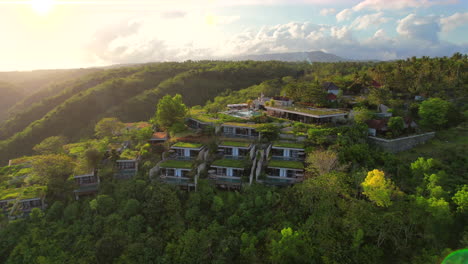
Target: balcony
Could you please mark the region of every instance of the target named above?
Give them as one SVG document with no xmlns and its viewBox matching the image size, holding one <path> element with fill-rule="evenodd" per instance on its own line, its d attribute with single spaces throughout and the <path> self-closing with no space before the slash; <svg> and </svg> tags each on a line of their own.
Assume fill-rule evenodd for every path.
<svg viewBox="0 0 468 264">
<path fill-rule="evenodd" d="M 222 185 L 231 186 L 240 187 L 242 183 L 241 177 L 235 176 L 230 176 L 219 174 L 213 173 L 209 173 L 209 178 L 214 184 L 222 186 Z"/>
</svg>

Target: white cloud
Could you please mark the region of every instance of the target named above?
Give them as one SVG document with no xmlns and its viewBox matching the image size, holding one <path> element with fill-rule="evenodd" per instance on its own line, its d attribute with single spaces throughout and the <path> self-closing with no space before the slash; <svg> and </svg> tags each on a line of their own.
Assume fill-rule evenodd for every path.
<svg viewBox="0 0 468 264">
<path fill-rule="evenodd" d="M 91 56 L 106 64 L 138 62 L 196 59 L 211 59 L 252 54 L 323 50 L 346 58 L 361 59 L 379 59 L 384 60 L 402 58 L 413 56 L 449 56 L 455 52 L 468 53 L 468 44 L 457 45 L 440 41 L 437 37 L 437 33 L 440 29 L 437 17 L 420 17 L 413 14 L 400 20 L 397 30 L 400 35 L 389 37 L 383 29 L 378 29 L 373 36 L 367 39 L 357 39 L 353 34 L 353 29 L 349 26 L 318 25 L 308 22 L 292 22 L 271 26 L 265 26 L 259 29 L 251 28 L 237 34 L 226 36 L 216 27 L 208 26 L 200 28 L 193 32 L 193 28 L 186 28 L 187 23 L 195 23 L 195 20 L 177 21 L 181 19 L 170 20 L 172 24 L 166 25 L 174 34 L 162 31 L 155 31 L 154 24 L 160 22 L 149 19 L 139 19 L 112 26 L 97 33 L 94 41 L 89 50 Z"/>
<path fill-rule="evenodd" d="M 398 33 L 402 36 L 412 39 L 423 40 L 435 43 L 439 41 L 438 34 L 440 31 L 439 18 L 435 16 L 430 16 L 424 17 L 413 14 L 409 14 L 409 15 L 399 21 L 396 29 Z"/>
<path fill-rule="evenodd" d="M 377 13 L 360 16 L 355 19 L 351 25 L 354 28 L 360 30 L 366 29 L 371 26 L 378 26 L 381 24 L 388 22 L 391 19 L 384 17 L 384 16 L 383 12 L 379 12 Z"/>
<path fill-rule="evenodd" d="M 325 8 L 320 11 L 320 15 L 325 16 L 332 15 L 336 13 L 338 11 L 334 8 Z"/>
<path fill-rule="evenodd" d="M 443 18 L 441 18 L 440 22 L 442 27 L 442 31 L 445 32 L 453 30 L 458 27 L 465 25 L 465 26 L 468 25 L 468 12 L 463 13 L 459 13 L 457 12 L 451 16 Z"/>
<path fill-rule="evenodd" d="M 340 22 L 350 19 L 350 18 L 352 14 L 353 13 L 351 9 L 345 9 L 341 11 L 336 15 L 336 17 L 337 21 Z"/>
<path fill-rule="evenodd" d="M 435 5 L 447 4 L 456 3 L 456 0 L 390 0 L 392 1 L 386 0 L 365 0 L 353 7 L 353 11 L 359 11 L 364 9 L 377 10 L 375 11 L 386 10 L 398 10 L 408 8 L 418 8 L 429 7 Z"/>
</svg>

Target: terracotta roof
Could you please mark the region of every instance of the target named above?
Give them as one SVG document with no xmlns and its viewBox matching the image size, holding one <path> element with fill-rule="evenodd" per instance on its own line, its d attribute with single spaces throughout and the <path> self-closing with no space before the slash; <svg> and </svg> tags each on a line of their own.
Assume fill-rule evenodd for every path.
<svg viewBox="0 0 468 264">
<path fill-rule="evenodd" d="M 336 100 L 337 98 L 338 97 L 334 94 L 332 93 L 328 93 L 330 94 L 327 94 L 327 100 Z"/>
<path fill-rule="evenodd" d="M 154 133 L 153 134 L 151 140 L 164 140 L 168 138 L 168 133 L 166 132 L 156 132 Z"/>
<path fill-rule="evenodd" d="M 135 123 L 125 123 L 126 128 L 130 128 L 141 129 L 153 126 L 150 123 L 146 122 L 137 122 Z"/>
<path fill-rule="evenodd" d="M 339 90 L 340 88 L 332 82 L 325 82 L 322 84 L 324 89 L 327 90 Z"/>
<path fill-rule="evenodd" d="M 383 85 L 378 82 L 374 80 L 373 80 L 371 84 L 373 87 L 379 88 Z"/>
<path fill-rule="evenodd" d="M 374 119 L 372 120 L 367 120 L 366 123 L 367 124 L 369 128 L 373 128 L 377 130 L 381 130 L 386 127 L 388 120 L 386 119 Z"/>
</svg>

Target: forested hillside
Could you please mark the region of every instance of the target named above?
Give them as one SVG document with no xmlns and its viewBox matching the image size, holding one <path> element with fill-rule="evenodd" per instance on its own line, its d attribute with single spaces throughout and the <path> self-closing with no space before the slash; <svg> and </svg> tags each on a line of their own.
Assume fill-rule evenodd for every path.
<svg viewBox="0 0 468 264">
<path fill-rule="evenodd" d="M 9 83 L 3 82 L 0 81 L 0 123 L 6 118 L 8 117 L 8 109 L 24 97 L 24 91 L 21 90 L 13 85 Z"/>
<path fill-rule="evenodd" d="M 0 263 L 269 263 L 363 263 L 367 264 L 382 263 L 440 264 L 454 250 L 468 248 L 468 110 L 467 105 L 468 59 L 466 55 L 455 54 L 452 58 L 424 58 L 382 63 L 342 63 L 294 64 L 275 62 L 203 62 L 165 63 L 113 70 L 97 74 L 63 88 L 63 100 L 41 118 L 0 145 L 2 159 L 34 152 L 34 156 L 17 159 L 15 165 L 0 167 L 0 190 L 5 200 L 19 193 L 21 188 L 36 188 L 46 197 L 47 209 L 34 208 L 27 217 L 9 221 L 0 213 Z M 208 155 L 219 156 L 220 141 L 226 144 L 225 138 L 210 129 L 192 130 L 182 124 L 187 115 L 187 107 L 194 106 L 189 113 L 206 111 L 206 117 L 225 117 L 226 103 L 250 103 L 262 93 L 266 96 L 282 95 L 295 100 L 298 104 L 353 109 L 354 117 L 337 124 L 306 123 L 268 116 L 265 112 L 244 122 L 260 121 L 265 137 L 236 141 L 266 149 L 272 142 L 269 137 L 285 127 L 296 140 L 280 142 L 286 145 L 302 145 L 305 156 L 303 181 L 284 187 L 271 186 L 256 180 L 237 190 L 216 188 L 206 168 L 201 172 L 196 191 L 189 191 L 150 176 L 150 169 L 155 168 L 175 144 L 206 145 Z M 392 118 L 416 120 L 419 125 L 417 132 L 436 131 L 435 137 L 427 143 L 396 154 L 384 151 L 368 141 L 368 126 L 364 121 L 377 117 L 380 104 L 391 106 Z M 100 182 L 96 193 L 76 199 L 73 190 L 78 187 L 73 176 L 98 170 Z M 115 177 L 117 159 L 129 159 L 139 155 L 139 166 L 133 178 L 123 180 Z M 153 133 L 152 124 L 166 130 L 172 136 L 168 142 L 152 145 L 147 142 Z M 322 83 L 329 81 L 341 86 L 336 101 L 324 101 Z M 412 129 L 390 125 L 383 137 L 391 138 Z M 148 121 L 140 123 L 125 124 L 109 116 L 127 122 Z M 164 122 L 173 118 L 177 128 Z M 123 142 L 130 142 L 124 150 L 118 151 Z M 467 257 L 460 254 L 460 264 Z M 94 86 L 94 80 L 103 80 Z"/>
<path fill-rule="evenodd" d="M 90 135 L 95 123 L 104 116 L 117 116 L 125 120 L 146 120 L 154 110 L 154 106 L 161 97 L 167 93 L 181 93 L 187 100 L 188 105 L 204 104 L 206 100 L 211 99 L 219 93 L 229 89 L 238 90 L 271 78 L 296 75 L 302 65 L 277 62 L 187 62 L 185 63 L 163 63 L 132 68 L 123 68 L 101 72 L 85 79 L 72 82 L 64 86 L 60 94 L 46 98 L 17 115 L 0 126 L 0 132 L 4 139 L 0 144 L 0 162 L 5 163 L 8 159 L 30 153 L 33 146 L 49 136 L 62 135 L 70 139 L 76 139 Z"/>
</svg>

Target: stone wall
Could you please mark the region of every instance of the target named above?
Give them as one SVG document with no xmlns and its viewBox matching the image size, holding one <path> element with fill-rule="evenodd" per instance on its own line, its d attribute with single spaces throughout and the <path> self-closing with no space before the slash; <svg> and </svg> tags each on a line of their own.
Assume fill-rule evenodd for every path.
<svg viewBox="0 0 468 264">
<path fill-rule="evenodd" d="M 394 153 L 407 150 L 412 148 L 417 145 L 424 143 L 435 136 L 435 132 L 430 132 L 428 133 L 411 136 L 393 139 L 386 139 L 368 136 L 370 143 L 381 147 L 386 151 Z"/>
</svg>

